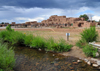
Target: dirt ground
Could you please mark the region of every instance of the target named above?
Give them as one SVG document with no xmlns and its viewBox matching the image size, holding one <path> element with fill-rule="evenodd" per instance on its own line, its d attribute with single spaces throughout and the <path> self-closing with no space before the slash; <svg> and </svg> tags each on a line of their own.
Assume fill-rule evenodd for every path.
<svg viewBox="0 0 100 71">
<path fill-rule="evenodd" d="M 72 56 L 84 59 L 85 58 L 87 58 L 83 52 L 82 53 L 82 49 L 78 48 L 80 47 L 75 46 L 76 43 L 81 37 L 80 33 L 85 29 L 83 28 L 45 28 L 41 27 L 43 28 L 13 28 L 17 31 L 20 31 L 27 34 L 28 33 L 29 34 L 30 33 L 34 35 L 39 35 L 44 37 L 45 38 L 52 37 L 56 40 L 59 40 L 59 38 L 62 38 L 66 40 L 66 43 L 72 44 L 73 46 L 70 52 L 66 52 L 60 53 L 66 56 Z M 67 39 L 66 33 L 70 33 L 69 40 L 68 42 Z M 99 34 L 100 37 L 100 29 L 97 29 L 97 30 Z M 0 30 L 4 30 L 5 29 L 0 29 Z M 99 37 L 98 40 L 98 41 L 100 41 Z M 99 43 L 100 43 L 100 42 L 97 42 Z"/>
</svg>

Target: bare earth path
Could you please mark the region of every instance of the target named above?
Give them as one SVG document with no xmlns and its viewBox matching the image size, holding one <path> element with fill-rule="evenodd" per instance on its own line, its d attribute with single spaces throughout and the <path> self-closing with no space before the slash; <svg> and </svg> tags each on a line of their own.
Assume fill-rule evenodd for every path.
<svg viewBox="0 0 100 71">
<path fill-rule="evenodd" d="M 71 49 L 71 51 L 67 52 L 60 53 L 66 56 L 72 56 L 83 59 L 86 58 L 87 58 L 83 52 L 82 49 L 76 46 L 73 46 Z"/>
</svg>

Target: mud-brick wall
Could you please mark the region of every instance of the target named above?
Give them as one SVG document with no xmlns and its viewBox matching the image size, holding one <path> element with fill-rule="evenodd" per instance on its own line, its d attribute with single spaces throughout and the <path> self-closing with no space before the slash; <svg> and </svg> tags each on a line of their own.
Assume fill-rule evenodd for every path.
<svg viewBox="0 0 100 71">
<path fill-rule="evenodd" d="M 89 26 L 96 26 L 96 23 L 94 22 L 89 24 L 91 25 Z"/>
<path fill-rule="evenodd" d="M 90 22 L 85 22 L 83 26 L 84 27 L 90 27 Z"/>
</svg>

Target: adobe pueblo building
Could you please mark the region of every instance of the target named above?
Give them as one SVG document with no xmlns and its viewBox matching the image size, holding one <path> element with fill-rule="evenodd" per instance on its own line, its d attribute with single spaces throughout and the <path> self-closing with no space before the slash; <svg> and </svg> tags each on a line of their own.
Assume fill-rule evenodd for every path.
<svg viewBox="0 0 100 71">
<path fill-rule="evenodd" d="M 10 24 L 12 27 L 18 28 L 22 28 L 29 27 L 29 28 L 33 27 L 37 28 L 35 27 L 55 27 L 59 28 L 66 27 L 85 27 L 96 26 L 100 24 L 100 23 L 97 23 L 93 21 L 89 22 L 90 21 L 85 21 L 85 19 L 83 18 L 75 18 L 69 17 L 71 18 L 66 18 L 66 16 L 60 16 L 54 15 L 50 17 L 48 18 L 50 19 L 44 20 L 41 22 L 34 21 L 32 22 L 28 22 L 16 24 L 17 23 L 13 22 Z M 6 23 L 4 24 L 0 24 L 0 27 L 3 27 L 8 25 L 10 23 Z"/>
<path fill-rule="evenodd" d="M 66 16 L 60 16 L 54 15 L 50 17 L 48 18 L 50 19 L 44 20 L 40 23 L 43 24 L 45 26 L 50 26 L 63 27 L 85 27 L 96 26 L 96 22 L 91 21 L 93 22 L 84 21 L 86 20 L 83 18 L 75 18 L 69 17 L 71 18 L 66 18 Z"/>
</svg>

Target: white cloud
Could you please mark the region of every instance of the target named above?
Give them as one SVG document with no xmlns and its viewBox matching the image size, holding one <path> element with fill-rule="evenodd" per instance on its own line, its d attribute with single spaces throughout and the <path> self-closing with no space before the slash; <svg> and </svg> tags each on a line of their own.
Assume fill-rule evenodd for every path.
<svg viewBox="0 0 100 71">
<path fill-rule="evenodd" d="M 41 17 L 33 18 L 26 18 L 22 17 L 18 17 L 14 19 L 19 21 L 20 20 L 26 21 L 24 22 L 31 21 L 37 21 L 45 19 Z"/>
<path fill-rule="evenodd" d="M 92 19 L 93 20 L 99 21 L 100 20 L 100 16 L 93 16 Z"/>
</svg>

